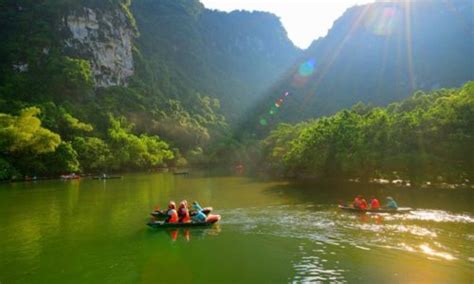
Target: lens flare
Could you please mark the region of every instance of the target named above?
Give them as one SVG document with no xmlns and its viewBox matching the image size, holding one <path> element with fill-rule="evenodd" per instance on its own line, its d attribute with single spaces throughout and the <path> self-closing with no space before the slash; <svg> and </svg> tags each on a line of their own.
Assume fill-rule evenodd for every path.
<svg viewBox="0 0 474 284">
<path fill-rule="evenodd" d="M 300 76 L 307 77 L 314 73 L 315 65 L 315 60 L 311 59 L 310 59 L 299 66 L 298 73 Z"/>
<path fill-rule="evenodd" d="M 278 111 L 278 107 L 274 106 L 272 106 L 269 112 L 270 115 L 273 115 L 277 113 Z"/>
<path fill-rule="evenodd" d="M 260 116 L 259 121 L 260 126 L 265 127 L 269 125 L 274 119 L 273 116 L 277 114 L 282 106 L 286 98 L 290 95 L 289 91 L 285 91 L 279 98 L 275 100 L 274 104 L 270 107 L 270 109 L 267 114 Z"/>
</svg>

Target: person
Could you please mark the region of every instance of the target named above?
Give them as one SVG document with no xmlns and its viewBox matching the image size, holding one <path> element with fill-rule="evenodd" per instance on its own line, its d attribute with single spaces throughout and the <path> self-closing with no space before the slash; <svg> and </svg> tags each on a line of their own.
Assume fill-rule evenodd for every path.
<svg viewBox="0 0 474 284">
<path fill-rule="evenodd" d="M 360 209 L 365 210 L 368 208 L 368 205 L 366 200 L 362 197 L 361 196 L 361 201 L 359 207 Z"/>
<path fill-rule="evenodd" d="M 360 208 L 361 200 L 362 196 L 361 195 L 357 195 L 359 196 L 356 196 L 354 200 L 352 205 L 353 205 L 354 208 Z"/>
<path fill-rule="evenodd" d="M 378 209 L 380 208 L 380 204 L 379 200 L 374 197 L 376 196 L 372 196 L 371 198 L 370 207 L 372 209 Z"/>
<path fill-rule="evenodd" d="M 178 216 L 178 214 L 176 210 L 176 205 L 174 201 L 170 201 L 168 207 L 168 211 L 167 209 L 166 215 L 168 215 L 167 220 L 166 218 L 165 223 L 177 223 L 179 219 Z"/>
<path fill-rule="evenodd" d="M 183 223 L 187 223 L 191 221 L 191 220 L 188 208 L 187 207 L 187 202 L 188 201 L 184 200 L 182 201 L 181 201 L 179 206 L 178 211 L 179 222 Z"/>
<path fill-rule="evenodd" d="M 389 196 L 386 198 L 387 200 L 386 208 L 391 209 L 398 209 L 398 205 L 394 199 L 391 197 Z"/>
<path fill-rule="evenodd" d="M 368 207 L 366 200 L 360 195 L 359 195 L 354 199 L 353 206 L 355 208 L 363 209 L 363 210 L 367 209 L 367 205 Z"/>
<path fill-rule="evenodd" d="M 202 211 L 204 209 L 196 202 L 198 201 L 194 201 L 192 207 L 193 209 L 197 211 L 196 213 L 192 218 L 193 222 L 205 222 L 207 217 Z"/>
</svg>

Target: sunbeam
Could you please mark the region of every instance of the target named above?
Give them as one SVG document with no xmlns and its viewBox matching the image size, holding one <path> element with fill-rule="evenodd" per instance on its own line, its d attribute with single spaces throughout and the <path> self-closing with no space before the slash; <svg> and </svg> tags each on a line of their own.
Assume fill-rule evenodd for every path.
<svg viewBox="0 0 474 284">
<path fill-rule="evenodd" d="M 411 24 L 412 26 L 411 17 L 411 5 L 410 1 L 403 1 L 402 4 L 404 8 L 403 8 L 405 15 L 404 20 L 405 18 L 404 28 L 405 26 L 405 38 L 407 57 L 407 66 L 408 70 L 407 71 L 408 73 L 411 90 L 411 91 L 415 90 L 416 84 L 416 79 L 414 75 L 413 68 L 413 58 L 412 43 Z"/>
<path fill-rule="evenodd" d="M 333 64 L 339 55 L 339 54 L 347 42 L 350 38 L 351 34 L 355 32 L 360 26 L 365 16 L 370 9 L 371 5 L 366 5 L 361 13 L 357 17 L 351 25 L 351 27 L 335 50 L 330 53 L 330 58 L 326 60 L 324 64 L 322 64 L 321 69 L 312 76 L 317 77 L 316 81 L 312 87 L 307 93 L 302 101 L 299 111 L 303 113 L 308 104 L 307 103 L 312 96 L 316 95 L 316 91 L 322 80 Z"/>
</svg>

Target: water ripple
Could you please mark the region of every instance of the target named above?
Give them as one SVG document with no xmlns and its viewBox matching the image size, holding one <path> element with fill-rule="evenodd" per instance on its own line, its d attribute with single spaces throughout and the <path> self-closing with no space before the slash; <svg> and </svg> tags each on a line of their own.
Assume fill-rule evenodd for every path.
<svg viewBox="0 0 474 284">
<path fill-rule="evenodd" d="M 425 222 L 470 224 L 474 223 L 474 218 L 466 214 L 454 214 L 439 210 L 416 210 L 408 214 L 357 214 L 341 212 L 329 206 L 311 206 L 303 205 L 242 208 L 223 211 L 223 224 L 230 225 L 240 233 L 253 234 L 263 234 L 310 241 L 322 248 L 312 252 L 316 255 L 324 253 L 335 253 L 334 248 L 343 249 L 348 246 L 362 250 L 385 249 L 393 249 L 397 251 L 403 251 L 432 258 L 450 261 L 461 259 L 468 260 L 471 256 L 463 255 L 464 248 L 456 245 L 453 239 L 468 240 L 474 239 L 474 235 L 460 232 L 453 232 L 449 227 L 429 225 Z M 295 270 L 307 272 L 306 277 L 294 281 L 316 281 L 329 280 L 325 275 L 331 275 L 332 270 L 323 269 L 321 265 L 325 262 L 323 258 L 316 258 L 312 255 L 304 255 L 299 263 L 295 265 Z"/>
<path fill-rule="evenodd" d="M 474 223 L 474 218 L 466 214 L 452 214 L 445 211 L 437 210 L 415 210 L 410 213 L 405 215 L 403 219 L 410 220 L 435 221 L 433 222 L 445 222 L 466 223 Z"/>
</svg>

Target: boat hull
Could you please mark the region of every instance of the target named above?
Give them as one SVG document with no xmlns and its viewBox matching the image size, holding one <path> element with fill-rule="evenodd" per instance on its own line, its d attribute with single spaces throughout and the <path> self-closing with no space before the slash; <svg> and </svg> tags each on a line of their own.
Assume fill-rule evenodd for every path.
<svg viewBox="0 0 474 284">
<path fill-rule="evenodd" d="M 411 211 L 413 209 L 409 208 L 387 209 L 386 208 L 376 209 L 362 209 L 346 206 L 338 205 L 339 209 L 350 212 L 359 213 L 407 213 Z"/>
<path fill-rule="evenodd" d="M 100 176 L 95 176 L 97 177 L 93 177 L 93 179 L 103 180 L 108 179 L 120 179 L 123 177 L 121 176 L 108 176 L 104 177 Z"/>
</svg>

